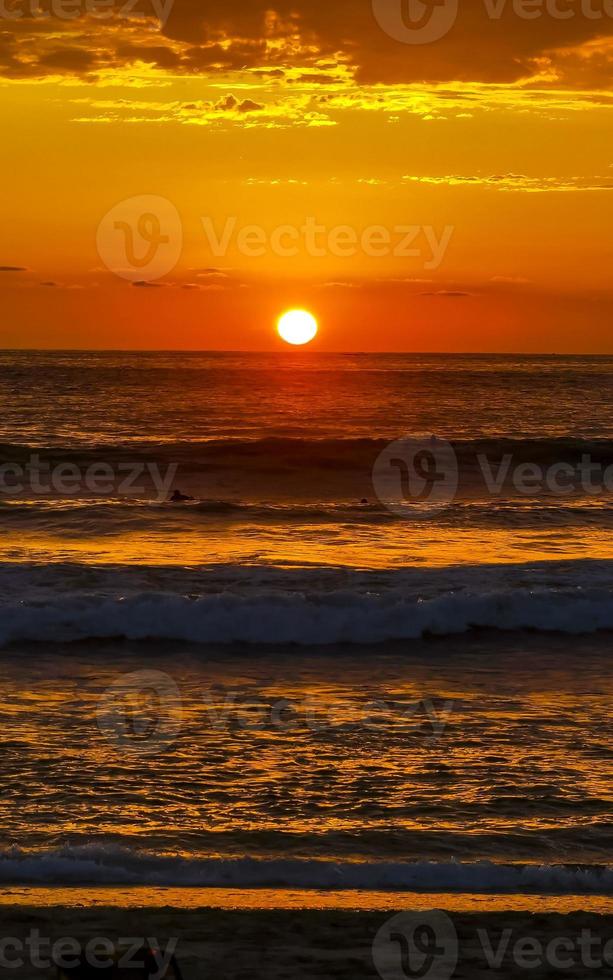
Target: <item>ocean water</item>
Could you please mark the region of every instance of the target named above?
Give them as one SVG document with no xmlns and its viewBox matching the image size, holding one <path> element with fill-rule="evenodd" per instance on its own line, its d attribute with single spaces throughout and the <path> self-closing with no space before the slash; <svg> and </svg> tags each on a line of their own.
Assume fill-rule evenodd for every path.
<svg viewBox="0 0 613 980">
<path fill-rule="evenodd" d="M 613 892 L 612 844 L 611 635 L 613 628 L 613 358 L 388 355 L 6 352 L 0 354 L 0 639 L 3 674 L 0 821 L 0 882 L 4 885 L 90 885 L 604 894 Z M 452 459 L 452 489 L 438 470 Z M 189 499 L 173 505 L 168 498 L 177 487 Z"/>
</svg>

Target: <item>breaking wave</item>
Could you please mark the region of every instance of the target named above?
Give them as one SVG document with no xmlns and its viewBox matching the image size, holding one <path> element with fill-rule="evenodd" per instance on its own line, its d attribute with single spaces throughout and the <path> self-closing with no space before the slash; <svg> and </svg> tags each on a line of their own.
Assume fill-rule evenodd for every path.
<svg viewBox="0 0 613 980">
<path fill-rule="evenodd" d="M 464 633 L 476 629 L 511 631 L 528 630 L 576 634 L 613 630 L 612 561 L 570 562 L 480 567 L 359 571 L 343 568 L 269 568 L 221 566 L 199 569 L 67 565 L 31 566 L 0 565 L 0 645 L 21 641 L 73 641 L 93 638 L 160 639 L 212 644 L 295 644 L 300 645 L 367 644 Z"/>
<path fill-rule="evenodd" d="M 532 865 L 502 865 L 484 861 L 476 863 L 394 862 L 343 862 L 307 859 L 272 859 L 187 857 L 136 852 L 121 847 L 97 844 L 34 852 L 28 852 L 15 848 L 0 853 L 0 882 L 25 884 L 146 885 L 204 887 L 276 887 L 280 888 L 436 891 L 489 893 L 613 894 L 613 868 L 600 866 Z"/>
</svg>

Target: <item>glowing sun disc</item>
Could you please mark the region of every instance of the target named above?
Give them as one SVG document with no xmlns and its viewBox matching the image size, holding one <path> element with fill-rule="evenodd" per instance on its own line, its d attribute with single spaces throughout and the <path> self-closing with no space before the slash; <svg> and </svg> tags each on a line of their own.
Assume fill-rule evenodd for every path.
<svg viewBox="0 0 613 980">
<path fill-rule="evenodd" d="M 288 343 L 296 346 L 300 346 L 308 343 L 313 340 L 318 331 L 318 325 L 314 316 L 305 310 L 300 310 L 296 309 L 287 312 L 281 316 L 278 322 L 277 329 L 281 338 Z"/>
</svg>

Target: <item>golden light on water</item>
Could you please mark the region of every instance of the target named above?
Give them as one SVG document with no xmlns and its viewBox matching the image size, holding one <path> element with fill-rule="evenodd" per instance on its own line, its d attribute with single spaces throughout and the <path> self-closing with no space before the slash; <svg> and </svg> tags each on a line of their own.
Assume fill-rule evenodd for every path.
<svg viewBox="0 0 613 980">
<path fill-rule="evenodd" d="M 302 346 L 312 341 L 317 334 L 318 330 L 318 326 L 317 321 L 313 315 L 307 311 L 299 309 L 296 309 L 285 312 L 280 318 L 277 325 L 277 329 L 281 338 L 288 343 L 295 346 Z"/>
</svg>

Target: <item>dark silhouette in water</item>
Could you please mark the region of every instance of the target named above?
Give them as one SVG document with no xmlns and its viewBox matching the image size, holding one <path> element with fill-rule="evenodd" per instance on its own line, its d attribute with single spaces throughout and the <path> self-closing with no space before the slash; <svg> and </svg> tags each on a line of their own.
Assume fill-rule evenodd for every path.
<svg viewBox="0 0 613 980">
<path fill-rule="evenodd" d="M 192 501 L 195 499 L 188 495 L 184 494 L 177 489 L 176 489 L 170 498 L 170 502 L 175 503 L 180 503 Z"/>
</svg>

